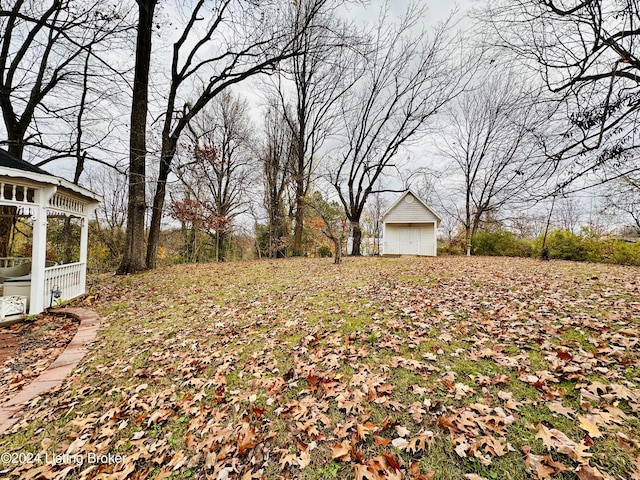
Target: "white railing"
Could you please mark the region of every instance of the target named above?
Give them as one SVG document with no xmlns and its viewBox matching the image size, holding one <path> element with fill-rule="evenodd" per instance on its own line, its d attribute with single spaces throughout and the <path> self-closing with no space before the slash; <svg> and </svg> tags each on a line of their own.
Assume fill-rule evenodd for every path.
<svg viewBox="0 0 640 480">
<path fill-rule="evenodd" d="M 49 201 L 49 210 L 65 213 L 73 213 L 81 215 L 84 215 L 85 208 L 86 204 L 83 202 L 72 197 L 58 193 L 56 193 Z"/>
<path fill-rule="evenodd" d="M 26 263 L 31 261 L 31 257 L 0 257 L 0 268 L 12 267 Z"/>
<path fill-rule="evenodd" d="M 61 292 L 59 300 L 70 300 L 85 293 L 85 263 L 78 262 L 45 268 L 45 279 L 44 302 L 45 309 L 51 306 L 52 300 L 52 292 L 55 288 Z M 55 297 L 53 303 L 57 303 Z"/>
</svg>

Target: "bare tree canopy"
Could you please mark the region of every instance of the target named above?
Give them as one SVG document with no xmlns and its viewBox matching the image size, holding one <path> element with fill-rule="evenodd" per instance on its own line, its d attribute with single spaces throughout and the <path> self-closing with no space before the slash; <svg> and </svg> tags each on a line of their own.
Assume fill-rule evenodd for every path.
<svg viewBox="0 0 640 480">
<path fill-rule="evenodd" d="M 177 166 L 176 173 L 180 180 L 182 194 L 173 198 L 172 209 L 175 217 L 176 208 L 181 209 L 181 216 L 191 216 L 193 225 L 200 224 L 201 228 L 211 235 L 215 236 L 216 260 L 221 261 L 225 260 L 233 225 L 233 220 L 247 210 L 247 190 L 255 175 L 256 163 L 250 149 L 252 135 L 248 115 L 248 107 L 246 102 L 229 91 L 225 91 L 197 116 L 189 127 L 190 142 L 187 154 L 183 155 L 185 161 Z"/>
<path fill-rule="evenodd" d="M 291 13 L 287 2 L 282 1 L 254 3 L 246 3 L 239 0 L 226 0 L 212 4 L 204 0 L 198 0 L 194 5 L 178 39 L 173 45 L 169 90 L 163 116 L 162 140 L 159 171 L 153 203 L 151 223 L 149 230 L 146 260 L 146 268 L 154 268 L 156 264 L 160 228 L 166 193 L 166 183 L 170 173 L 179 138 L 193 117 L 226 88 L 257 74 L 272 72 L 278 63 L 298 54 L 298 37 L 314 24 L 319 11 L 326 0 L 316 0 L 308 3 L 303 15 L 293 21 L 288 17 Z M 201 83 L 200 93 L 193 97 L 194 84 Z"/>
<path fill-rule="evenodd" d="M 636 137 L 636 126 L 640 109 L 640 59 L 638 52 L 640 6 L 636 0 L 607 1 L 603 0 L 546 0 L 538 2 L 511 0 L 491 5 L 485 17 L 492 30 L 490 41 L 507 48 L 529 68 L 535 69 L 541 76 L 550 91 L 556 93 L 566 102 L 563 123 L 555 123 L 557 134 L 545 144 L 546 153 L 560 173 L 558 189 L 566 187 L 576 180 L 596 174 L 599 182 L 637 170 L 639 166 L 635 160 L 638 144 Z M 616 168 L 612 171 L 608 169 L 610 165 Z"/>
<path fill-rule="evenodd" d="M 450 42 L 450 25 L 445 23 L 436 28 L 431 35 L 420 29 L 419 21 L 426 15 L 424 8 L 412 4 L 398 23 L 391 22 L 387 8 L 382 11 L 377 27 L 370 35 L 369 46 L 354 62 L 351 74 L 355 80 L 354 85 L 342 99 L 342 116 L 336 151 L 336 164 L 328 167 L 328 179 L 335 189 L 351 224 L 354 238 L 352 255 L 360 255 L 361 230 L 359 222 L 369 195 L 375 191 L 375 186 L 383 174 L 393 167 L 402 148 L 426 134 L 429 120 L 463 89 L 465 77 L 451 59 Z"/>
<path fill-rule="evenodd" d="M 30 158 L 41 165 L 54 159 L 67 157 L 76 158 L 78 149 L 86 150 L 97 145 L 103 148 L 104 130 L 86 132 L 82 136 L 82 123 L 77 118 L 93 119 L 94 124 L 101 120 L 101 125 L 108 128 L 109 120 L 101 118 L 100 104 L 119 87 L 114 80 L 122 81 L 122 73 L 114 68 L 114 62 L 107 61 L 107 56 L 119 48 L 131 27 L 128 15 L 131 5 L 126 2 L 112 5 L 97 1 L 59 0 L 37 2 L 24 0 L 16 0 L 7 7 L 0 5 L 0 106 L 6 138 L 2 140 L 12 155 L 22 159 L 25 147 L 30 149 Z"/>
<path fill-rule="evenodd" d="M 272 88 L 280 100 L 280 107 L 295 143 L 295 158 L 291 165 L 291 176 L 295 197 L 293 255 L 302 255 L 303 224 L 305 215 L 305 200 L 319 160 L 318 155 L 324 144 L 335 128 L 340 98 L 348 91 L 354 80 L 347 75 L 347 71 L 351 66 L 353 49 L 358 41 L 348 25 L 336 16 L 335 9 L 343 1 L 327 0 L 303 0 L 292 4 L 291 18 L 295 21 L 295 28 L 300 30 L 296 38 L 297 55 L 279 65 L 278 74 L 273 81 Z M 318 10 L 317 19 L 310 25 L 302 30 L 305 18 L 312 7 Z"/>
<path fill-rule="evenodd" d="M 547 163 L 541 160 L 536 132 L 546 119 L 538 107 L 539 97 L 537 92 L 525 88 L 525 83 L 515 72 L 502 68 L 489 68 L 486 73 L 475 78 L 475 88 L 470 88 L 447 106 L 448 126 L 437 143 L 442 157 L 460 174 L 460 188 L 455 192 L 464 202 L 458 219 L 464 228 L 468 255 L 471 250 L 471 241 L 485 216 L 497 217 L 503 207 L 528 200 L 527 191 L 546 179 L 548 172 Z"/>
</svg>

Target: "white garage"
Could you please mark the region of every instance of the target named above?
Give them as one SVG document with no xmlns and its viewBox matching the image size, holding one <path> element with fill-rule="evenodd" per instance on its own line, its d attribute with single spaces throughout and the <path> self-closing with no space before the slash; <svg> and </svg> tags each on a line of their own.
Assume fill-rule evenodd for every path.
<svg viewBox="0 0 640 480">
<path fill-rule="evenodd" d="M 436 256 L 437 252 L 436 230 L 441 220 L 413 191 L 407 189 L 382 217 L 383 225 L 383 255 L 388 256 L 410 255 L 429 256 Z"/>
</svg>

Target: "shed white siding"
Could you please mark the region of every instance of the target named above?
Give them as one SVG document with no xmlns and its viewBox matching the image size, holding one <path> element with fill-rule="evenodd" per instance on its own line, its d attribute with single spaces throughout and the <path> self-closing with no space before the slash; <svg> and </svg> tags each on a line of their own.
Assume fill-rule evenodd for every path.
<svg viewBox="0 0 640 480">
<path fill-rule="evenodd" d="M 385 223 L 413 223 L 434 222 L 438 222 L 438 218 L 419 201 L 415 199 L 409 203 L 405 200 L 410 196 L 414 198 L 410 193 L 396 205 L 396 206 L 385 215 L 384 220 Z"/>
</svg>

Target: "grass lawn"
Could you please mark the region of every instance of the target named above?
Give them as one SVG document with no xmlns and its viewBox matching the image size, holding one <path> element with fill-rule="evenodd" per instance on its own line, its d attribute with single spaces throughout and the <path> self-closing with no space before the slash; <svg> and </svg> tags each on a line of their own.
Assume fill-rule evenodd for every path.
<svg viewBox="0 0 640 480">
<path fill-rule="evenodd" d="M 416 259 L 348 258 L 338 267 L 329 258 L 179 266 L 128 277 L 102 277 L 83 304 L 97 310 L 104 323 L 93 349 L 64 384 L 31 405 L 22 421 L 0 440 L 2 459 L 0 476 L 11 478 L 91 478 L 348 479 L 640 479 L 640 268 L 523 259 L 450 257 Z"/>
</svg>

